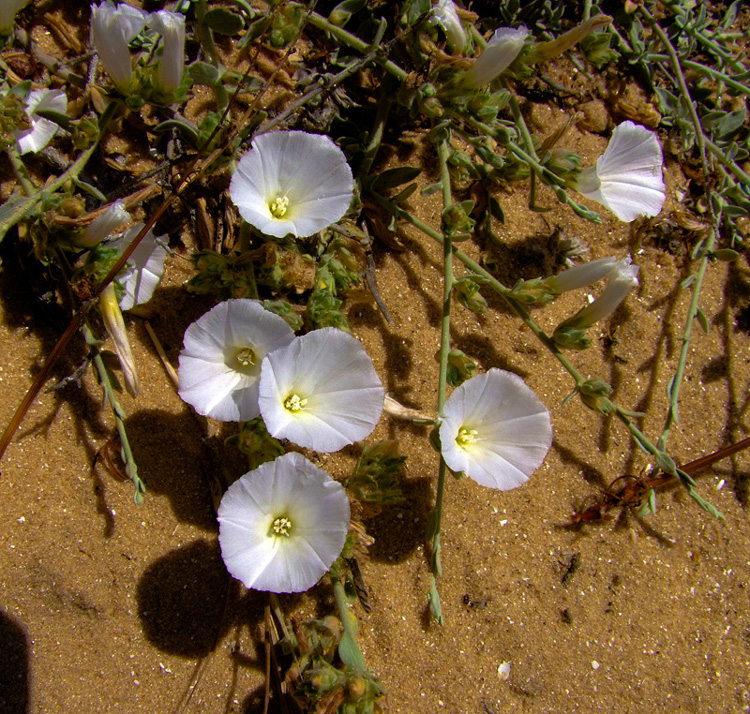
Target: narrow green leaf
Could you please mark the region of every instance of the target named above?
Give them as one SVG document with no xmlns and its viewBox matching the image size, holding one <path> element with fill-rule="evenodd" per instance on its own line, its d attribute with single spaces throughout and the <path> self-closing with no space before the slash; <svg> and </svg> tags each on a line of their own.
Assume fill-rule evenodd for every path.
<svg viewBox="0 0 750 714">
<path fill-rule="evenodd" d="M 710 325 L 708 319 L 702 310 L 699 307 L 696 312 L 696 318 L 704 331 L 707 335 L 710 329 Z"/>
<path fill-rule="evenodd" d="M 354 670 L 361 671 L 365 669 L 365 664 L 363 656 L 355 640 L 349 632 L 345 631 L 342 635 L 338 649 L 339 655 L 343 663 Z"/>
<path fill-rule="evenodd" d="M 437 588 L 435 579 L 433 577 L 429 597 L 429 603 L 430 611 L 434 619 L 439 625 L 443 625 L 443 617 L 439 594 Z"/>
</svg>

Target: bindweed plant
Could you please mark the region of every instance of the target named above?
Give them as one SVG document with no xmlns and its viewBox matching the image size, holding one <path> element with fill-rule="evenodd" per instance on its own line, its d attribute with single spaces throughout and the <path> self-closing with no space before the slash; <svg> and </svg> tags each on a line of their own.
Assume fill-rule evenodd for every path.
<svg viewBox="0 0 750 714">
<path fill-rule="evenodd" d="M 668 449 L 695 322 L 709 326 L 700 306 L 704 276 L 714 260 L 734 260 L 743 248 L 750 201 L 750 178 L 741 164 L 748 158 L 747 69 L 725 35 L 740 7 L 733 2 L 721 18 L 688 2 L 628 3 L 612 18 L 588 2 L 579 18 L 556 3 L 508 3 L 488 13 L 446 0 L 385 3 L 182 2 L 155 12 L 109 0 L 90 6 L 90 47 L 78 57 L 62 59 L 43 54 L 27 31 L 33 12 L 16 28 L 13 2 L 0 13 L 2 40 L 36 55 L 44 81 L 20 75 L 0 59 L 0 144 L 13 173 L 0 212 L 0 237 L 37 262 L 72 320 L 0 441 L 2 453 L 56 360 L 78 331 L 115 418 L 124 466 L 140 503 L 145 495 L 125 426 L 119 378 L 102 346 L 110 336 L 126 391 L 137 398 L 140 381 L 123 314 L 149 301 L 158 287 L 174 234 L 195 236 L 189 292 L 214 297 L 216 304 L 186 329 L 179 358 L 178 395 L 203 418 L 239 425 L 225 446 L 245 453 L 250 471 L 227 487 L 217 508 L 221 553 L 229 573 L 249 589 L 278 593 L 301 593 L 324 581 L 333 593 L 339 618 L 306 623 L 306 644 L 286 633 L 287 685 L 311 711 L 378 712 L 383 690 L 358 649 L 352 603 L 358 599 L 356 557 L 372 543 L 364 520 L 402 497 L 398 479 L 405 458 L 392 440 L 362 446 L 384 417 L 427 424 L 438 462 L 436 496 L 427 527 L 431 584 L 425 595 L 434 621 L 443 622 L 440 592 L 443 511 L 449 506 L 450 474 L 500 491 L 521 487 L 542 464 L 553 441 L 552 404 L 545 404 L 517 374 L 492 366 L 483 371 L 452 340 L 456 304 L 476 315 L 506 307 L 570 377 L 570 395 L 590 410 L 619 419 L 650 460 L 649 484 L 661 474 L 677 479 L 702 509 L 721 518 Z M 575 354 L 592 347 L 594 325 L 608 321 L 640 283 L 636 254 L 603 257 L 505 285 L 478 250 L 502 243 L 496 232 L 506 219 L 504 188 L 527 186 L 529 209 L 544 213 L 553 197 L 579 218 L 600 225 L 605 210 L 644 233 L 686 231 L 693 269 L 680 288 L 693 290 L 663 430 L 655 438 L 641 431 L 639 413 L 615 402 L 616 389 L 600 377 L 582 375 Z M 418 412 L 392 400 L 347 315 L 356 290 L 366 286 L 387 323 L 392 318 L 378 291 L 376 254 L 410 250 L 399 234 L 406 224 L 442 248 L 442 295 L 436 400 Z M 580 117 L 571 113 L 557 129 L 545 133 L 531 122 L 525 100 L 542 90 L 560 102 L 573 92 L 546 74 L 555 60 L 577 67 L 592 82 L 609 65 L 630 71 L 656 99 L 640 111 L 622 102 L 607 147 L 592 166 L 565 146 L 566 132 Z M 418 136 L 438 174 L 428 186 L 419 167 L 385 165 L 384 146 Z M 602 292 L 547 333 L 541 326 L 546 304 L 605 281 Z M 681 165 L 691 185 L 680 194 L 680 208 L 665 214 L 664 154 Z M 359 460 L 350 477 L 335 479 L 313 461 L 343 449 L 357 450 Z M 103 144 L 133 132 L 146 133 L 148 146 L 133 167 L 127 154 L 115 156 Z M 439 197 L 439 220 L 421 216 L 415 198 Z M 642 513 L 656 512 L 653 488 L 637 502 Z M 56 175 L 42 180 L 42 167 L 55 166 Z M 273 595 L 279 627 L 286 621 Z"/>
</svg>

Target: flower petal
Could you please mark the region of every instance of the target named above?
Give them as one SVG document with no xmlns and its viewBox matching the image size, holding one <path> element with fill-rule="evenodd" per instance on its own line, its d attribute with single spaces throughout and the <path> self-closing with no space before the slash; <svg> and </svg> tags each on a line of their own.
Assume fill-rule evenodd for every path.
<svg viewBox="0 0 750 714">
<path fill-rule="evenodd" d="M 250 588 L 280 592 L 301 592 L 310 588 L 322 577 L 342 551 L 349 527 L 350 509 L 348 498 L 342 486 L 298 453 L 288 453 L 243 476 L 230 487 L 222 499 L 218 512 L 220 531 L 219 540 L 224 561 L 230 573 Z M 274 536 L 270 531 L 274 519 L 282 516 L 289 519 L 291 526 L 290 536 Z"/>
<path fill-rule="evenodd" d="M 629 222 L 642 215 L 655 216 L 660 212 L 666 197 L 666 190 L 662 176 L 662 152 L 655 133 L 630 121 L 626 121 L 616 127 L 605 152 L 597 161 L 595 172 L 600 183 L 593 181 L 589 169 L 583 172 L 576 189 L 584 195 L 605 205 L 621 220 Z"/>
<path fill-rule="evenodd" d="M 50 120 L 40 117 L 35 112 L 47 110 L 63 113 L 67 112 L 67 98 L 63 90 L 34 90 L 29 93 L 26 103 L 26 109 L 31 125 L 29 129 L 15 131 L 15 137 L 19 145 L 19 153 L 23 154 L 31 152 L 37 152 L 45 147 L 58 131 L 58 125 Z"/>
<path fill-rule="evenodd" d="M 482 485 L 507 490 L 521 485 L 542 462 L 551 444 L 552 432 L 549 413 L 537 396 L 516 374 L 492 368 L 487 373 L 472 378 L 456 389 L 446 403 L 440 431 L 443 458 L 451 470 L 462 472 Z M 472 441 L 462 446 L 457 440 L 461 429 L 476 431 Z"/>
<path fill-rule="evenodd" d="M 338 220 L 346 213 L 352 200 L 354 183 L 352 174 L 343 153 L 328 137 L 297 131 L 280 131 L 257 136 L 253 141 L 253 147 L 240 161 L 230 183 L 230 195 L 244 219 L 266 234 L 281 237 L 290 233 L 300 237 L 312 235 Z M 275 199 L 287 197 L 289 204 L 285 214 L 278 218 L 271 214 L 270 206 Z"/>
<path fill-rule="evenodd" d="M 357 339 L 345 332 L 334 328 L 323 328 L 298 338 L 286 348 L 269 354 L 262 363 L 259 401 L 260 409 L 269 432 L 277 438 L 286 438 L 299 445 L 325 452 L 337 451 L 347 445 L 365 438 L 372 432 L 381 416 L 384 399 L 384 389 L 368 355 Z M 307 400 L 305 407 L 294 414 L 284 407 L 284 403 L 293 393 Z"/>
<path fill-rule="evenodd" d="M 126 310 L 130 309 L 136 305 L 144 304 L 150 300 L 163 275 L 165 261 L 167 254 L 165 247 L 160 243 L 150 230 L 143 238 L 133 252 L 127 262 L 127 268 L 118 275 L 118 279 L 125 290 L 125 294 L 120 302 L 121 309 Z M 122 254 L 145 225 L 141 223 L 133 226 L 125 232 L 123 236 L 113 241 L 108 245 L 118 249 Z"/>
<path fill-rule="evenodd" d="M 184 337 L 184 347 L 179 358 L 179 395 L 200 414 L 222 421 L 246 421 L 259 416 L 258 397 L 260 363 L 268 352 L 288 345 L 294 338 L 294 333 L 284 319 L 264 309 L 257 301 L 246 299 L 234 299 L 220 303 L 188 327 Z M 244 348 L 251 348 L 255 355 L 255 365 L 241 367 L 237 361 L 237 353 Z"/>
</svg>

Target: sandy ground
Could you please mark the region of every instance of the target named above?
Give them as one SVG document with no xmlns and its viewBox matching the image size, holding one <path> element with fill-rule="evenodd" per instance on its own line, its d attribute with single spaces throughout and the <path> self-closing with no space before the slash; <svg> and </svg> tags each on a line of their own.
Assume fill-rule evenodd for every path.
<svg viewBox="0 0 750 714">
<path fill-rule="evenodd" d="M 447 489 L 441 593 L 446 624 L 439 628 L 427 615 L 428 576 L 423 538 L 425 519 L 433 503 L 437 461 L 424 428 L 383 420 L 369 441 L 395 437 L 408 458 L 403 487 L 407 499 L 368 523 L 376 542 L 362 568 L 374 607 L 369 615 L 358 609 L 361 642 L 368 665 L 382 677 L 392 712 L 602 711 L 728 712 L 750 710 L 750 633 L 748 591 L 750 532 L 745 509 L 748 473 L 744 454 L 715 466 L 700 478 L 701 492 L 726 515 L 722 523 L 701 512 L 678 488 L 660 494 L 658 514 L 643 521 L 614 509 L 611 521 L 572 530 L 569 516 L 620 474 L 639 474 L 647 463 L 618 421 L 597 415 L 574 400 L 561 407 L 572 382 L 528 330 L 489 294 L 490 310 L 481 317 L 456 307 L 452 343 L 476 359 L 482 370 L 497 366 L 521 374 L 552 411 L 556 439 L 545 463 L 524 487 L 504 494 L 451 478 Z M 230 480 L 244 471 L 241 456 L 221 444 L 232 428 L 202 422 L 178 398 L 138 317 L 129 322 L 144 390 L 137 402 L 123 397 L 131 439 L 148 494 L 142 506 L 133 505 L 131 483 L 117 481 L 95 456 L 112 435 L 113 425 L 93 378 L 37 398 L 3 461 L 0 509 L 0 673 L 0 712 L 261 712 L 264 663 L 259 636 L 266 596 L 232 584 L 221 563 L 207 477 L 215 472 Z M 594 347 L 572 357 L 581 372 L 611 381 L 618 402 L 647 413 L 641 427 L 655 439 L 663 426 L 666 384 L 674 370 L 689 294 L 674 288 L 690 270 L 685 256 L 660 249 L 638 222 L 630 227 L 609 219 L 595 228 L 558 207 L 544 215 L 527 211 L 521 192 L 501 197 L 508 215 L 505 250 L 467 245 L 468 252 L 494 257 L 504 282 L 551 272 L 550 226 L 583 240 L 594 257 L 631 252 L 641 268 L 641 287 L 609 323 L 596 330 Z M 710 266 L 702 301 L 712 331 L 695 330 L 685 377 L 679 421 L 669 442 L 675 458 L 684 463 L 744 436 L 748 384 L 748 337 L 735 322 L 750 298 L 747 263 L 743 260 Z M 377 250 L 377 283 L 395 321 L 388 325 L 372 302 L 356 303 L 348 315 L 390 393 L 410 406 L 434 410 L 441 287 L 440 248 L 407 229 L 405 253 Z M 6 424 L 63 326 L 34 304 L 22 275 L 6 257 L 0 279 L 1 424 Z M 175 366 L 186 326 L 211 304 L 187 293 L 188 262 L 173 256 L 149 319 Z M 308 595 L 284 599 L 290 611 L 316 615 L 331 610 L 331 592 L 323 585 Z M 533 313 L 548 330 L 586 299 L 578 293 Z M 354 446 L 340 455 L 312 457 L 337 477 L 344 477 L 359 453 Z M 432 200 L 416 198 L 411 208 L 434 226 L 438 217 Z M 78 366 L 81 343 L 72 346 L 57 370 L 57 380 Z M 511 664 L 507 681 L 497 674 L 503 661 Z M 592 139 L 592 158 L 604 142 Z"/>
</svg>

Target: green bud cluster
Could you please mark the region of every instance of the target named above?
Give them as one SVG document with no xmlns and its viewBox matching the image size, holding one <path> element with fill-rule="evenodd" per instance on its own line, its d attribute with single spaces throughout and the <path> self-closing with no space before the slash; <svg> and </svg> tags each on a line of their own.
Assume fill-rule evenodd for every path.
<svg viewBox="0 0 750 714">
<path fill-rule="evenodd" d="M 347 489 L 361 502 L 380 506 L 401 501 L 402 497 L 399 479 L 406 457 L 399 455 L 398 446 L 396 440 L 383 440 L 371 446 L 366 447 L 358 461 L 353 473 L 346 483 Z"/>
<path fill-rule="evenodd" d="M 486 312 L 488 306 L 486 300 L 479 291 L 479 286 L 475 280 L 471 278 L 464 278 L 457 280 L 454 284 L 454 292 L 457 298 L 462 305 L 473 312 L 479 314 Z"/>
<path fill-rule="evenodd" d="M 469 239 L 474 229 L 475 222 L 469 215 L 474 206 L 474 201 L 470 200 L 465 200 L 463 202 L 449 206 L 442 211 L 442 228 L 445 235 L 450 237 L 454 241 L 460 241 Z"/>
<path fill-rule="evenodd" d="M 460 386 L 464 382 L 473 376 L 476 371 L 477 364 L 460 350 L 456 349 L 451 349 L 448 355 L 448 359 L 446 379 L 447 383 L 454 387 Z M 439 351 L 435 356 L 439 359 Z"/>
<path fill-rule="evenodd" d="M 613 391 L 612 387 L 601 379 L 595 378 L 586 381 L 578 387 L 578 391 L 582 400 L 587 407 L 598 412 L 607 415 L 611 410 L 611 405 L 609 398 Z"/>
<path fill-rule="evenodd" d="M 250 470 L 254 470 L 263 463 L 274 460 L 285 452 L 281 442 L 271 436 L 268 432 L 261 416 L 240 424 L 240 433 L 226 439 L 226 444 L 234 444 L 247 456 Z"/>
</svg>

